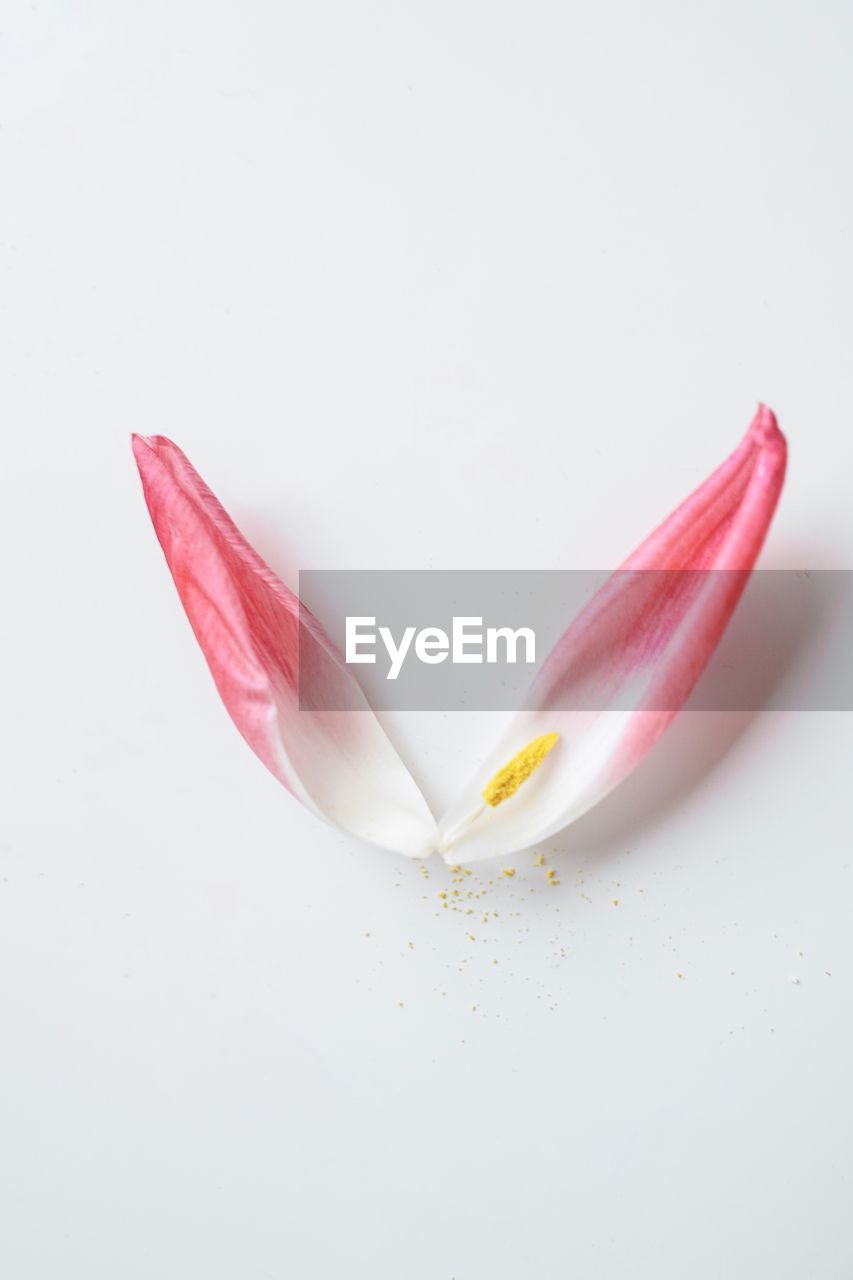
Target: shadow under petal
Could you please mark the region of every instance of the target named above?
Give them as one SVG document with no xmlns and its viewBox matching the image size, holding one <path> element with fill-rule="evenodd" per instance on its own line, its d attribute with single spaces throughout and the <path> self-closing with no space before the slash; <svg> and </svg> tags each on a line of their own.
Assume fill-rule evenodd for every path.
<svg viewBox="0 0 853 1280">
<path fill-rule="evenodd" d="M 757 713 L 753 711 L 684 711 L 674 722 L 635 772 L 596 807 L 558 835 L 550 849 L 555 854 L 581 851 L 598 854 L 622 853 L 637 837 L 659 826 L 670 812 L 678 808 L 710 775 L 748 728 Z"/>
<path fill-rule="evenodd" d="M 814 575 L 771 571 L 754 575 L 723 639 L 685 707 L 636 771 L 596 807 L 554 838 L 553 854 L 580 852 L 605 855 L 621 852 L 637 837 L 660 826 L 706 780 L 744 734 L 760 711 L 771 708 L 804 709 L 808 707 L 808 678 L 799 674 L 838 616 L 839 594 L 830 574 L 816 590 Z"/>
</svg>

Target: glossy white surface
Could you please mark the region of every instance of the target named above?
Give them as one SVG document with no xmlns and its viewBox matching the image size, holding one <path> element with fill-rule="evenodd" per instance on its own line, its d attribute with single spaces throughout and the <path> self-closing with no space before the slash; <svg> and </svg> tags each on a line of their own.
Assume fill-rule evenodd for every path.
<svg viewBox="0 0 853 1280">
<path fill-rule="evenodd" d="M 291 581 L 299 567 L 612 566 L 737 443 L 759 397 L 775 407 L 791 445 L 790 479 L 762 564 L 853 567 L 851 403 L 851 12 L 844 6 L 621 4 L 191 4 L 46 3 L 9 9 L 2 20 L 2 392 L 8 439 L 1 473 L 6 617 L 0 908 L 0 1258 L 13 1280 L 272 1280 L 468 1280 L 850 1276 L 851 860 L 849 785 L 853 716 L 798 714 L 682 721 L 622 790 L 544 851 L 560 885 L 523 857 L 512 880 L 495 873 L 471 916 L 438 908 L 449 878 L 359 846 L 316 824 L 263 770 L 228 723 L 181 611 L 146 516 L 128 444 L 130 430 L 175 437 L 267 558 Z M 487 718 L 396 717 L 390 729 L 439 810 L 496 731 Z"/>
</svg>

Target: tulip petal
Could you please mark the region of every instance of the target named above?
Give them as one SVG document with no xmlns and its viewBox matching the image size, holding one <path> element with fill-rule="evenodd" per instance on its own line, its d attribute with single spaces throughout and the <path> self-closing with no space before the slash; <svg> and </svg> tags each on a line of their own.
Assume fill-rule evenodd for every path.
<svg viewBox="0 0 853 1280">
<path fill-rule="evenodd" d="M 463 862 L 512 853 L 552 836 L 595 805 L 639 763 L 686 701 L 726 627 L 761 548 L 783 485 L 787 448 L 772 411 L 761 405 L 743 441 L 727 460 L 644 541 L 582 611 L 554 647 L 533 685 L 530 709 L 515 715 L 499 745 L 440 823 L 441 846 L 449 862 Z M 509 800 L 493 808 L 483 804 L 483 792 L 492 777 L 526 745 L 551 732 L 561 736 L 550 755 Z"/>
<path fill-rule="evenodd" d="M 339 828 L 379 846 L 415 856 L 425 856 L 434 845 L 436 826 L 425 800 L 322 628 L 253 550 L 177 446 L 164 437 L 133 437 L 133 447 L 150 515 L 180 597 L 225 706 L 246 741 L 277 779 L 310 809 Z M 305 708 L 306 685 L 310 709 Z"/>
</svg>

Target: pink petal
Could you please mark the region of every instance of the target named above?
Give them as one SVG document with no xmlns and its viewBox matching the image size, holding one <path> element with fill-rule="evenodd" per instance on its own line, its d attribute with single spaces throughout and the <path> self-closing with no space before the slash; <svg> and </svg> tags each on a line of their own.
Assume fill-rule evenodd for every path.
<svg viewBox="0 0 853 1280">
<path fill-rule="evenodd" d="M 784 481 L 787 448 L 772 411 L 761 405 L 743 441 L 725 462 L 642 543 L 574 621 L 551 652 L 534 685 L 532 710 L 519 714 L 467 790 L 440 824 L 441 831 L 455 833 L 488 778 L 529 741 L 547 732 L 558 731 L 562 739 L 538 772 L 504 805 L 485 812 L 451 844 L 450 860 L 467 860 L 512 852 L 550 836 L 591 808 L 637 765 L 686 701 L 728 623 L 762 546 Z"/>
<path fill-rule="evenodd" d="M 436 828 L 424 799 L 366 703 L 359 688 L 315 619 L 299 606 L 298 600 L 257 555 L 178 447 L 164 437 L 133 437 L 133 447 L 150 515 L 184 607 L 225 706 L 244 738 L 270 771 L 309 808 L 345 830 L 381 846 L 416 855 L 428 851 Z M 299 708 L 299 675 L 312 708 L 349 708 L 332 710 Z"/>
</svg>

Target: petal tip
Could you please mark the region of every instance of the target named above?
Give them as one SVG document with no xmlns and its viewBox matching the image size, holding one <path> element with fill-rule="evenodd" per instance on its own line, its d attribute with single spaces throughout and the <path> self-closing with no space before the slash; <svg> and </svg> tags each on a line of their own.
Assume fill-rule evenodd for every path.
<svg viewBox="0 0 853 1280">
<path fill-rule="evenodd" d="M 137 433 L 131 433 L 131 444 L 134 455 L 138 461 L 152 454 L 157 454 L 161 445 L 165 443 L 170 443 L 167 438 L 157 435 L 144 435 Z"/>
<path fill-rule="evenodd" d="M 772 409 L 760 401 L 750 427 L 749 434 L 763 444 L 779 443 L 784 444 L 784 437 L 779 428 L 776 416 Z"/>
<path fill-rule="evenodd" d="M 154 459 L 164 460 L 169 456 L 179 455 L 183 459 L 183 454 L 169 437 L 157 434 L 147 436 L 136 433 L 131 433 L 131 446 L 136 461 L 140 469 Z"/>
</svg>

